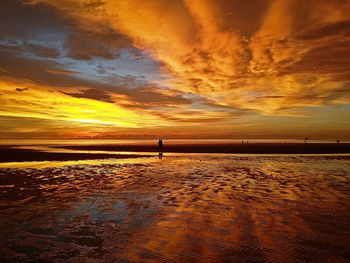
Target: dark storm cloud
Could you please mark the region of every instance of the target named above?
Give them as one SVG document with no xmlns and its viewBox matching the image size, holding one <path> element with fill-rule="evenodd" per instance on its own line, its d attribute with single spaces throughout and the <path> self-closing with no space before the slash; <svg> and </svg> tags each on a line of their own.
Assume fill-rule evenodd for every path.
<svg viewBox="0 0 350 263">
<path fill-rule="evenodd" d="M 91 88 L 87 89 L 81 89 L 76 92 L 67 92 L 61 91 L 65 94 L 77 98 L 87 98 L 111 103 L 115 103 L 126 108 L 133 109 L 149 109 L 161 107 L 176 107 L 190 105 L 192 102 L 192 100 L 183 97 L 183 94 L 179 93 L 169 95 L 169 94 L 159 92 L 157 88 L 148 86 L 144 87 L 140 87 L 131 89 L 125 88 L 121 88 L 117 91 L 112 91 L 110 88 L 109 91 L 98 89 Z M 122 99 L 118 99 L 118 95 L 127 96 Z M 117 98 L 113 98 L 113 95 L 117 95 Z"/>
<path fill-rule="evenodd" d="M 6 43 L 9 45 L 1 45 L 0 43 L 0 52 L 3 52 L 12 53 L 12 56 L 20 57 L 21 56 L 25 56 L 29 53 L 33 54 L 39 57 L 46 58 L 50 58 L 54 59 L 58 57 L 59 56 L 59 52 L 57 49 L 44 46 L 24 41 L 25 42 L 12 44 Z"/>
<path fill-rule="evenodd" d="M 64 66 L 56 61 L 48 60 L 44 60 L 34 59 L 23 57 L 17 54 L 12 52 L 8 52 L 9 50 L 13 50 L 13 47 L 0 47 L 0 67 L 6 70 L 5 72 L 1 72 L 1 74 L 19 79 L 28 80 L 35 83 L 43 85 L 65 87 L 85 84 L 89 83 L 81 79 L 75 78 L 70 75 L 57 74 L 54 72 Z"/>
<path fill-rule="evenodd" d="M 31 39 L 44 32 L 58 32 L 63 30 L 65 23 L 59 14 L 56 9 L 45 3 L 41 3 L 34 6 L 26 5 L 26 1 L 16 0 L 1 0 L 0 17 L 0 30 L 1 38 L 5 40 L 9 38 Z"/>
<path fill-rule="evenodd" d="M 42 57 L 55 58 L 59 57 L 59 52 L 54 48 L 36 44 L 30 42 L 26 43 L 27 40 L 34 40 L 41 37 L 46 34 L 56 34 L 63 37 L 61 40 L 68 56 L 74 59 L 83 60 L 90 60 L 94 57 L 98 57 L 106 59 L 113 59 L 119 56 L 118 49 L 127 48 L 132 48 L 131 41 L 125 36 L 103 24 L 94 23 L 81 25 L 75 18 L 66 15 L 50 5 L 43 3 L 38 3 L 34 5 L 29 5 L 25 3 L 28 1 L 12 0 L 2 0 L 0 12 L 0 39 L 8 43 L 20 45 L 24 42 L 21 48 Z M 84 10 L 88 11 L 98 4 L 97 0 L 93 5 L 90 3 L 83 6 Z"/>
<path fill-rule="evenodd" d="M 106 26 L 102 25 L 98 25 L 94 24 L 89 28 L 82 28 L 78 26 L 74 27 L 74 32 L 68 36 L 67 41 L 64 45 L 68 52 L 67 55 L 72 58 L 79 60 L 90 60 L 94 57 L 98 57 L 106 59 L 114 59 L 120 56 L 119 52 L 115 50 L 126 48 L 131 48 L 131 44 L 130 40 L 126 37 Z"/>
<path fill-rule="evenodd" d="M 171 107 L 169 106 L 175 107 L 179 106 L 188 105 L 192 103 L 192 101 L 184 97 L 184 93 L 178 92 L 171 92 L 169 95 L 167 90 L 163 91 L 156 87 L 152 86 L 144 86 L 146 87 L 141 87 L 137 89 L 131 89 L 127 90 L 125 94 L 131 97 L 133 101 L 137 103 L 142 107 Z"/>
<path fill-rule="evenodd" d="M 77 98 L 87 98 L 95 100 L 103 101 L 105 102 L 114 103 L 114 102 L 111 96 L 106 91 L 89 88 L 90 89 L 83 90 L 79 90 L 79 92 L 61 92 L 63 93 L 70 96 Z"/>
<path fill-rule="evenodd" d="M 24 45 L 23 45 L 26 50 L 31 52 L 40 57 L 55 58 L 56 58 L 59 56 L 59 52 L 57 49 L 53 48 L 46 47 L 41 45 L 29 43 L 24 43 Z"/>
</svg>

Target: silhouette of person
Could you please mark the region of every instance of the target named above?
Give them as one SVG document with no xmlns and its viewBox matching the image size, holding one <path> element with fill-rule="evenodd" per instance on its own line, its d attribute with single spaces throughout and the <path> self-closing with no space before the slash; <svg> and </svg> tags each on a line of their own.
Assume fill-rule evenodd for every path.
<svg viewBox="0 0 350 263">
<path fill-rule="evenodd" d="M 159 139 L 158 144 L 159 148 L 162 149 L 163 147 L 163 143 L 162 139 Z"/>
<path fill-rule="evenodd" d="M 337 143 L 340 143 L 340 140 L 338 138 Z"/>
<path fill-rule="evenodd" d="M 158 140 L 159 152 L 159 156 L 158 154 L 159 159 L 162 159 L 163 157 L 163 152 L 161 151 L 163 147 L 163 143 L 162 139 L 160 139 Z"/>
</svg>

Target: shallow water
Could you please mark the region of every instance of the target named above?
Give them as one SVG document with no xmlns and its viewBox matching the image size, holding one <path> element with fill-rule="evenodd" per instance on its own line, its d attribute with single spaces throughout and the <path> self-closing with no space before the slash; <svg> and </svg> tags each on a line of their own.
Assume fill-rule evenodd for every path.
<svg viewBox="0 0 350 263">
<path fill-rule="evenodd" d="M 166 156 L 162 160 L 154 158 L 73 162 L 22 163 L 20 168 L 0 168 L 0 205 L 1 209 L 0 226 L 1 239 L 0 261 L 25 262 L 315 262 L 346 262 L 350 260 L 350 156 L 267 156 L 207 155 L 187 155 Z"/>
</svg>

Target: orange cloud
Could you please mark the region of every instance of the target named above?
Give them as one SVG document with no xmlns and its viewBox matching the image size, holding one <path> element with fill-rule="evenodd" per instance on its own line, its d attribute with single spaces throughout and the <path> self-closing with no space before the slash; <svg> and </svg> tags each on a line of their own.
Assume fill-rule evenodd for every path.
<svg viewBox="0 0 350 263">
<path fill-rule="evenodd" d="M 348 97 L 336 91 L 342 88 L 349 79 L 338 81 L 334 72 L 321 72 L 306 70 L 308 55 L 317 49 L 330 44 L 335 36 L 341 37 L 344 43 L 342 53 L 350 52 L 348 44 L 350 40 L 350 26 L 346 23 L 350 9 L 350 2 L 329 1 L 308 1 L 308 5 L 298 0 L 275 0 L 269 2 L 268 8 L 262 10 L 260 26 L 249 36 L 231 24 L 230 12 L 224 13 L 220 6 L 229 5 L 226 1 L 203 0 L 169 1 L 162 0 L 152 1 L 131 0 L 125 1 L 96 1 L 94 6 L 90 1 L 46 1 L 55 6 L 68 16 L 75 17 L 82 27 L 103 24 L 131 39 L 135 47 L 146 51 L 163 64 L 163 71 L 168 79 L 161 83 L 171 89 L 202 96 L 214 101 L 218 106 L 228 106 L 233 108 L 250 110 L 267 115 L 294 115 L 295 110 L 289 111 L 281 108 L 294 108 L 332 104 L 345 104 L 350 102 Z M 312 35 L 315 30 L 325 34 L 314 40 L 306 40 L 307 36 L 300 37 L 302 33 Z M 336 32 L 324 32 L 332 30 L 332 26 L 338 23 L 343 23 L 343 29 Z M 314 58 L 313 64 L 327 68 L 331 65 L 318 65 L 317 58 Z M 333 62 L 328 60 L 333 66 L 339 68 L 336 62 L 339 58 L 335 57 Z M 326 50 L 318 56 L 327 56 Z M 237 5 L 234 0 L 230 5 Z M 43 2 L 37 0 L 32 3 Z M 85 13 L 83 9 L 90 9 Z M 348 58 L 345 63 L 350 64 Z"/>
<path fill-rule="evenodd" d="M 281 129 L 278 119 L 287 116 L 296 124 L 299 120 L 305 123 L 323 116 L 325 108 L 350 104 L 349 90 L 350 46 L 350 1 L 328 0 L 252 0 L 248 2 L 237 0 L 156 0 L 152 1 L 136 0 L 30 0 L 17 5 L 34 8 L 30 12 L 49 12 L 50 16 L 57 13 L 56 21 L 70 27 L 60 45 L 54 45 L 50 42 L 31 41 L 29 33 L 21 43 L 0 43 L 0 95 L 0 115 L 11 118 L 34 118 L 50 121 L 57 120 L 70 123 L 77 127 L 88 127 L 99 132 L 104 129 L 110 132 L 110 127 L 151 129 L 162 127 L 178 128 L 182 125 L 200 131 L 203 123 L 215 124 L 228 132 L 242 126 L 249 132 L 249 127 L 256 124 L 263 132 L 262 124 L 265 120 L 271 128 Z M 155 78 L 142 76 L 142 82 L 134 76 L 119 77 L 118 58 L 136 51 L 148 55 L 158 63 L 160 74 Z M 91 65 L 98 67 L 101 78 L 97 80 L 90 76 Z M 67 61 L 87 62 L 76 67 L 65 67 Z M 344 124 L 343 117 L 336 116 L 339 123 Z M 108 60 L 106 67 L 100 66 Z"/>
</svg>

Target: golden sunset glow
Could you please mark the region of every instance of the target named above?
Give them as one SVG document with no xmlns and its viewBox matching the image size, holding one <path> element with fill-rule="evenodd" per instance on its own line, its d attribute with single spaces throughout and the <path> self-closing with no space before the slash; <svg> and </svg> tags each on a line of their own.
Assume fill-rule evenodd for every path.
<svg viewBox="0 0 350 263">
<path fill-rule="evenodd" d="M 6 129 L 0 136 L 4 138 L 42 136 L 45 130 L 51 130 L 50 137 L 118 136 L 128 134 L 132 136 L 150 136 L 157 134 L 209 137 L 237 137 L 248 136 L 264 138 L 279 137 L 302 137 L 308 134 L 321 138 L 349 138 L 350 130 L 350 35 L 350 1 L 256 0 L 252 1 L 176 0 L 172 1 L 110 0 L 37 0 L 23 1 L 15 0 L 2 3 L 2 20 L 0 50 L 0 121 Z M 58 124 L 61 128 L 56 133 L 50 129 Z M 20 14 L 21 23 L 15 23 L 13 19 Z M 35 127 L 28 124 L 29 117 Z"/>
</svg>

